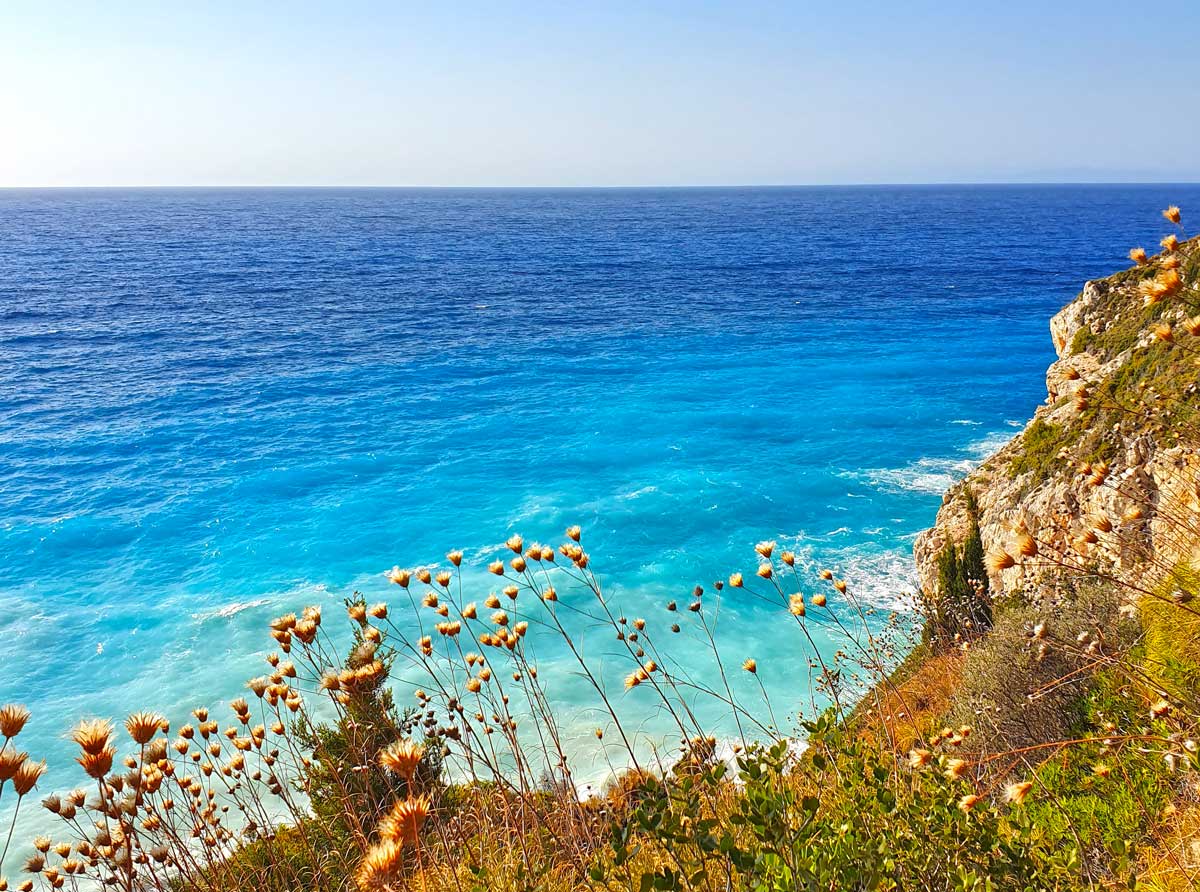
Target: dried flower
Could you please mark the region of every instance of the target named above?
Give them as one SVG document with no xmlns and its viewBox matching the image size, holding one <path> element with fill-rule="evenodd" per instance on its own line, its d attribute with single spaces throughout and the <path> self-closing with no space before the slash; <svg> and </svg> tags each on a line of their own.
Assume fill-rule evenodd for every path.
<svg viewBox="0 0 1200 892">
<path fill-rule="evenodd" d="M 30 711 L 24 706 L 17 704 L 8 704 L 0 709 L 0 735 L 8 739 L 15 738 L 24 727 L 30 716 Z"/>
<path fill-rule="evenodd" d="M 1179 207 L 1172 205 L 1162 212 L 1163 217 L 1172 223 L 1178 225 L 1181 221 L 1181 211 Z"/>
<path fill-rule="evenodd" d="M 914 769 L 921 769 L 926 767 L 930 762 L 932 758 L 932 754 L 928 749 L 916 748 L 909 752 L 908 757 L 909 766 Z"/>
<path fill-rule="evenodd" d="M 147 712 L 139 712 L 128 717 L 125 723 L 125 728 L 134 742 L 140 745 L 145 745 L 158 731 L 161 725 L 165 720 L 161 716 Z"/>
<path fill-rule="evenodd" d="M 1013 556 L 1003 549 L 1000 549 L 989 554 L 987 558 L 987 564 L 989 569 L 993 572 L 998 572 L 1013 567 L 1016 562 Z"/>
<path fill-rule="evenodd" d="M 755 550 L 759 555 L 765 559 L 770 559 L 776 545 L 776 543 L 772 541 L 763 541 L 765 542 L 760 542 L 755 546 Z"/>
<path fill-rule="evenodd" d="M 411 779 L 425 751 L 424 745 L 405 739 L 397 741 L 381 751 L 378 758 L 380 764 L 384 769 L 392 772 L 408 780 Z"/>
<path fill-rule="evenodd" d="M 1165 253 L 1169 253 L 1173 252 L 1178 248 L 1179 242 L 1178 237 L 1172 233 L 1163 238 L 1160 242 L 1160 245 Z"/>
<path fill-rule="evenodd" d="M 23 797 L 31 791 L 41 776 L 46 772 L 47 768 L 45 761 L 36 762 L 26 759 L 18 768 L 12 779 L 13 787 L 19 797 Z"/>
<path fill-rule="evenodd" d="M 1022 804 L 1033 786 L 1034 783 L 1027 781 L 1010 784 L 1005 791 L 1005 798 L 1011 803 L 1018 805 Z"/>
<path fill-rule="evenodd" d="M 375 892 L 392 887 L 401 878 L 403 862 L 403 848 L 401 843 L 386 840 L 371 847 L 364 857 L 355 875 L 356 882 L 361 892 Z"/>
<path fill-rule="evenodd" d="M 739 588 L 744 586 L 743 577 L 741 573 L 733 573 L 729 578 L 729 583 L 731 587 Z"/>
<path fill-rule="evenodd" d="M 1146 263 L 1148 258 L 1145 249 L 1141 247 L 1135 247 L 1129 251 L 1129 259 L 1135 263 L 1135 264 L 1142 265 Z"/>
<path fill-rule="evenodd" d="M 411 844 L 417 842 L 419 830 L 428 815 L 430 807 L 430 800 L 427 794 L 398 801 L 380 823 L 379 830 L 383 839 L 394 842 Z"/>
<path fill-rule="evenodd" d="M 748 658 L 743 662 L 742 667 L 745 671 L 755 674 L 757 671 L 757 662 L 752 658 Z"/>
<path fill-rule="evenodd" d="M 981 797 L 975 794 L 967 794 L 960 799 L 957 804 L 958 808 L 964 812 L 968 812 L 980 801 Z"/>
<path fill-rule="evenodd" d="M 94 719 L 81 721 L 71 732 L 71 738 L 85 753 L 94 754 L 104 751 L 108 746 L 112 731 L 112 723 L 106 720 Z"/>
<path fill-rule="evenodd" d="M 111 770 L 116 753 L 115 748 L 108 746 L 98 752 L 89 752 L 85 750 L 76 760 L 88 776 L 97 779 L 101 778 Z"/>
</svg>

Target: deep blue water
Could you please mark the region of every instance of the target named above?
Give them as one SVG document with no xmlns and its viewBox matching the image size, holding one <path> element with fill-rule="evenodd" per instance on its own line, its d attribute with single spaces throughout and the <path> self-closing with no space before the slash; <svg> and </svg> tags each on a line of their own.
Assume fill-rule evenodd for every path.
<svg viewBox="0 0 1200 892">
<path fill-rule="evenodd" d="M 139 705 L 173 714 L 231 698 L 259 668 L 268 617 L 316 601 L 331 609 L 353 590 L 392 596 L 381 572 L 395 564 L 435 563 L 453 546 L 481 565 L 511 532 L 557 543 L 567 523 L 582 523 L 595 567 L 630 612 L 662 617 L 662 602 L 736 569 L 753 571 L 756 540 L 797 544 L 810 562 L 838 567 L 869 600 L 892 605 L 909 589 L 911 537 L 931 522 L 945 485 L 1025 420 L 1044 396 L 1043 373 L 1052 356 L 1046 321 L 1089 279 L 1123 267 L 1129 246 L 1157 243 L 1165 204 L 1200 205 L 1200 187 L 1074 186 L 631 190 L 310 190 L 0 191 L 0 699 L 24 701 L 36 712 L 24 745 L 53 764 L 48 786 L 74 783 L 64 732 L 80 714 L 122 715 Z M 797 701 L 803 661 L 793 629 L 734 599 L 725 606 L 719 636 L 730 661 L 753 655 L 781 713 Z M 580 698 L 568 677 L 556 687 L 565 704 Z"/>
</svg>

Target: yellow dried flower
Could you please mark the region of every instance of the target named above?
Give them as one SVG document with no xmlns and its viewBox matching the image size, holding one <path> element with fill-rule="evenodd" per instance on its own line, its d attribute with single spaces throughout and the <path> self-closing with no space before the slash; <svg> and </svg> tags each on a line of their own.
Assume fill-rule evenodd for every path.
<svg viewBox="0 0 1200 892">
<path fill-rule="evenodd" d="M 752 658 L 748 658 L 743 662 L 742 667 L 745 671 L 755 674 L 757 671 L 757 662 Z"/>
<path fill-rule="evenodd" d="M 1141 247 L 1135 247 L 1129 251 L 1129 259 L 1135 263 L 1135 264 L 1142 265 L 1146 263 L 1148 258 L 1145 249 Z"/>
<path fill-rule="evenodd" d="M 803 617 L 806 611 L 804 599 L 802 593 L 795 593 L 789 596 L 789 612 L 793 615 L 799 617 Z"/>
<path fill-rule="evenodd" d="M 1165 219 L 1174 224 L 1178 225 L 1181 221 L 1181 211 L 1179 207 L 1172 205 L 1162 212 Z"/>
</svg>

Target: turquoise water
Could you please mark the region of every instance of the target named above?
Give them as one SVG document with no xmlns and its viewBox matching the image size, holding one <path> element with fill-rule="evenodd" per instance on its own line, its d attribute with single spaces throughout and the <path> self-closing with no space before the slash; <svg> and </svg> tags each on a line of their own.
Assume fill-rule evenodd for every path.
<svg viewBox="0 0 1200 892">
<path fill-rule="evenodd" d="M 901 606 L 912 589 L 911 538 L 931 521 L 945 486 L 1023 424 L 1044 394 L 1042 375 L 1052 356 L 1046 321 L 1086 280 L 1123 267 L 1129 246 L 1157 243 L 1161 206 L 1200 206 L 1200 186 L 638 190 L 358 190 L 0 191 L 0 701 L 25 701 L 35 712 L 23 744 L 52 763 L 44 788 L 76 782 L 64 733 L 81 714 L 120 716 L 141 705 L 174 715 L 232 698 L 260 668 L 269 617 L 316 602 L 332 610 L 351 591 L 394 597 L 382 573 L 393 565 L 436 563 L 453 547 L 481 567 L 511 532 L 557 544 L 567 524 L 581 523 L 595 569 L 629 613 L 664 620 L 662 604 L 733 570 L 754 571 L 753 543 L 766 538 L 796 546 L 808 563 L 837 568 L 870 603 Z M 726 601 L 717 636 L 730 663 L 753 655 L 779 714 L 799 706 L 807 673 L 795 629 L 738 598 Z M 551 682 L 568 724 L 591 727 L 579 681 L 564 674 Z M 546 643 L 542 656 L 551 666 L 562 654 Z M 618 696 L 635 710 L 643 691 Z"/>
</svg>

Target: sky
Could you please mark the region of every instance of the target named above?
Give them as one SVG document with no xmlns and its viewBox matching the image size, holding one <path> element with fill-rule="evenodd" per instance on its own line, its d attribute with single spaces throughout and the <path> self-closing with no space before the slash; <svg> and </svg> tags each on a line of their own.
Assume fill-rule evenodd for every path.
<svg viewBox="0 0 1200 892">
<path fill-rule="evenodd" d="M 0 186 L 369 185 L 518 186 L 1127 181 L 1200 181 L 1200 86 L 1192 42 L 1200 31 L 1200 3 L 1148 4 L 1086 0 L 759 2 L 418 2 L 170 2 L 0 1 Z"/>
</svg>

